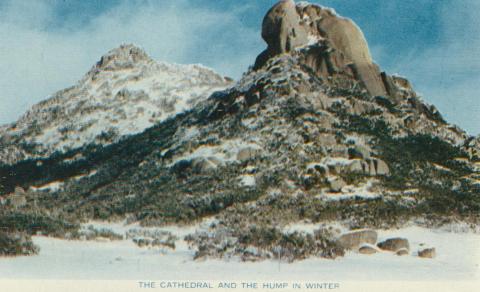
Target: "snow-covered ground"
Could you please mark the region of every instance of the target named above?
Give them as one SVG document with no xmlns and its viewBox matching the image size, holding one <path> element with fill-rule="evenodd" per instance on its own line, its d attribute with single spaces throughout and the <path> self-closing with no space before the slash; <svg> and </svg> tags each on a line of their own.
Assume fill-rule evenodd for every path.
<svg viewBox="0 0 480 292">
<path fill-rule="evenodd" d="M 245 263 L 235 260 L 220 260 L 192 261 L 193 252 L 183 240 L 183 236 L 195 231 L 200 226 L 160 228 L 175 234 L 180 238 L 176 243 L 176 250 L 139 248 L 130 240 L 106 242 L 92 241 L 69 241 L 38 236 L 34 237 L 34 242 L 42 248 L 39 255 L 30 257 L 0 258 L 0 279 L 67 279 L 124 280 L 153 279 L 184 280 L 251 280 L 264 281 L 268 280 L 301 281 L 317 280 L 328 281 L 398 281 L 407 280 L 434 281 L 438 280 L 447 281 L 480 281 L 480 234 L 469 232 L 454 233 L 445 229 L 434 230 L 413 226 L 397 230 L 379 231 L 379 240 L 394 236 L 406 237 L 410 240 L 411 252 L 409 256 L 400 257 L 386 252 L 373 255 L 363 255 L 352 252 L 347 253 L 345 257 L 335 260 L 311 259 L 291 264 L 277 261 L 249 262 Z M 437 257 L 433 259 L 422 259 L 415 255 L 420 244 L 436 247 Z M 95 224 L 95 228 L 108 228 L 119 234 L 139 226 L 124 226 L 120 224 Z M 309 233 L 314 227 L 296 225 L 292 229 L 299 229 Z"/>
</svg>

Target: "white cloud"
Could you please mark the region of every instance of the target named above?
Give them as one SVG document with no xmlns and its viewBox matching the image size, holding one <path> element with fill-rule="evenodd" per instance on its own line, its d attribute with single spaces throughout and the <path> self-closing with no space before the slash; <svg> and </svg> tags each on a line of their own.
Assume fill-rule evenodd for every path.
<svg viewBox="0 0 480 292">
<path fill-rule="evenodd" d="M 98 16 L 82 27 L 68 27 L 68 20 L 65 27 L 51 28 L 54 17 L 55 1 L 40 0 L 33 1 L 10 0 L 0 6 L 0 98 L 0 124 L 15 120 L 32 105 L 58 90 L 73 85 L 107 51 L 124 43 L 134 43 L 144 48 L 153 58 L 163 61 L 183 63 L 201 63 L 214 68 L 223 74 L 238 77 L 254 59 L 258 52 L 257 46 L 260 42 L 258 32 L 245 28 L 235 11 L 222 12 L 190 7 L 187 0 L 165 2 L 157 1 L 126 1 Z"/>
</svg>

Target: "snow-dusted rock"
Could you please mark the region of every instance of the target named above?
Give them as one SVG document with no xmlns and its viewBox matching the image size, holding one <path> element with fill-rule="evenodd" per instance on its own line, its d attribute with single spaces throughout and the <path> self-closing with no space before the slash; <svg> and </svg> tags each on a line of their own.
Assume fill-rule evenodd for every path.
<svg viewBox="0 0 480 292">
<path fill-rule="evenodd" d="M 398 256 L 405 256 L 409 254 L 409 250 L 406 248 L 402 248 L 398 250 L 394 253 Z"/>
<path fill-rule="evenodd" d="M 335 192 L 341 192 L 344 186 L 345 187 L 347 185 L 345 181 L 342 178 L 336 177 L 329 180 L 330 191 Z"/>
<path fill-rule="evenodd" d="M 362 145 L 354 145 L 348 149 L 348 152 L 350 159 L 356 159 L 354 158 L 365 159 L 370 158 L 370 150 L 366 147 Z"/>
<path fill-rule="evenodd" d="M 431 259 L 436 257 L 436 249 L 434 248 L 426 248 L 418 251 L 418 256 L 422 258 L 429 258 Z"/>
<path fill-rule="evenodd" d="M 391 238 L 377 244 L 377 245 L 380 249 L 389 251 L 393 251 L 395 252 L 400 250 L 403 249 L 409 250 L 410 248 L 409 242 L 407 239 L 403 238 Z"/>
<path fill-rule="evenodd" d="M 237 160 L 241 162 L 245 162 L 254 158 L 258 155 L 260 151 L 258 148 L 250 147 L 246 147 L 241 149 L 240 149 L 237 154 Z"/>
<path fill-rule="evenodd" d="M 305 63 L 311 67 L 321 76 L 332 76 L 338 72 L 346 72 L 365 85 L 366 89 L 373 95 L 386 95 L 387 93 L 377 65 L 373 63 L 365 37 L 359 28 L 349 19 L 340 17 L 330 9 L 326 9 L 317 5 L 303 3 L 296 5 L 293 0 L 283 0 L 274 6 L 265 16 L 262 27 L 262 36 L 268 45 L 267 49 L 256 59 L 255 68 L 260 68 L 272 57 L 280 54 L 287 53 L 299 48 L 310 47 L 306 58 Z"/>
<path fill-rule="evenodd" d="M 359 253 L 362 254 L 369 255 L 374 254 L 378 252 L 376 248 L 375 248 L 370 245 L 364 245 L 359 248 Z"/>
<path fill-rule="evenodd" d="M 349 249 L 356 249 L 363 245 L 368 244 L 376 244 L 378 236 L 376 231 L 372 230 L 355 230 L 357 231 L 352 231 L 344 234 L 339 237 L 337 242 L 344 248 Z"/>
</svg>

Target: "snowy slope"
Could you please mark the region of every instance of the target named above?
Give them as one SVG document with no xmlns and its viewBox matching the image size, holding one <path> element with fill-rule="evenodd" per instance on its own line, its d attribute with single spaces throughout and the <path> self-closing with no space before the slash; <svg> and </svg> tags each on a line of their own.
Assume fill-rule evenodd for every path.
<svg viewBox="0 0 480 292">
<path fill-rule="evenodd" d="M 56 93 L 46 100 L 34 106 L 14 124 L 0 127 L 0 162 L 10 163 L 33 154 L 50 154 L 56 150 L 65 151 L 93 142 L 108 144 L 117 140 L 120 136 L 138 133 L 155 124 L 191 108 L 199 101 L 207 98 L 213 92 L 228 87 L 229 81 L 208 68 L 198 65 L 182 65 L 163 63 L 154 61 L 141 49 L 132 45 L 123 45 L 106 54 L 76 85 Z M 18 144 L 29 147 L 18 148 Z"/>
<path fill-rule="evenodd" d="M 399 281 L 403 280 L 414 281 L 458 280 L 469 281 L 480 279 L 479 258 L 478 247 L 480 243 L 480 235 L 471 231 L 456 233 L 451 230 L 439 229 L 429 229 L 413 226 L 395 230 L 379 230 L 380 239 L 395 236 L 406 236 L 411 239 L 412 251 L 409 256 L 399 257 L 389 252 L 383 252 L 373 255 L 366 255 L 350 252 L 346 257 L 332 260 L 314 258 L 294 263 L 289 263 L 270 260 L 258 262 L 242 262 L 236 259 L 224 260 L 193 261 L 193 252 L 183 240 L 184 235 L 206 227 L 206 222 L 195 226 L 159 228 L 177 235 L 176 249 L 139 248 L 130 240 L 125 240 L 110 242 L 88 241 L 69 241 L 38 236 L 34 237 L 34 242 L 41 247 L 40 255 L 29 257 L 3 258 L 0 262 L 0 279 L 49 279 L 136 280 L 145 278 L 163 280 L 249 280 L 254 279 L 260 281 L 276 280 L 289 281 L 311 281 L 320 279 L 326 281 Z M 421 243 L 436 246 L 439 256 L 434 259 L 423 259 L 416 256 L 415 251 Z M 138 226 L 124 226 L 117 224 L 100 224 L 97 228 L 108 228 L 120 234 Z"/>
</svg>

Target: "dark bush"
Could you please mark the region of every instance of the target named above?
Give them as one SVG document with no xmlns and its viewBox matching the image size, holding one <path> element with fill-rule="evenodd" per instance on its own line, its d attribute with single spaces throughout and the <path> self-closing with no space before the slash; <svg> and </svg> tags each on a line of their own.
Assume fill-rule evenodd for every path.
<svg viewBox="0 0 480 292">
<path fill-rule="evenodd" d="M 27 255 L 31 255 L 39 253 L 39 248 L 33 244 L 30 237 L 24 234 L 16 233 L 7 233 L 0 230 L 0 256 L 10 256 Z"/>
</svg>

